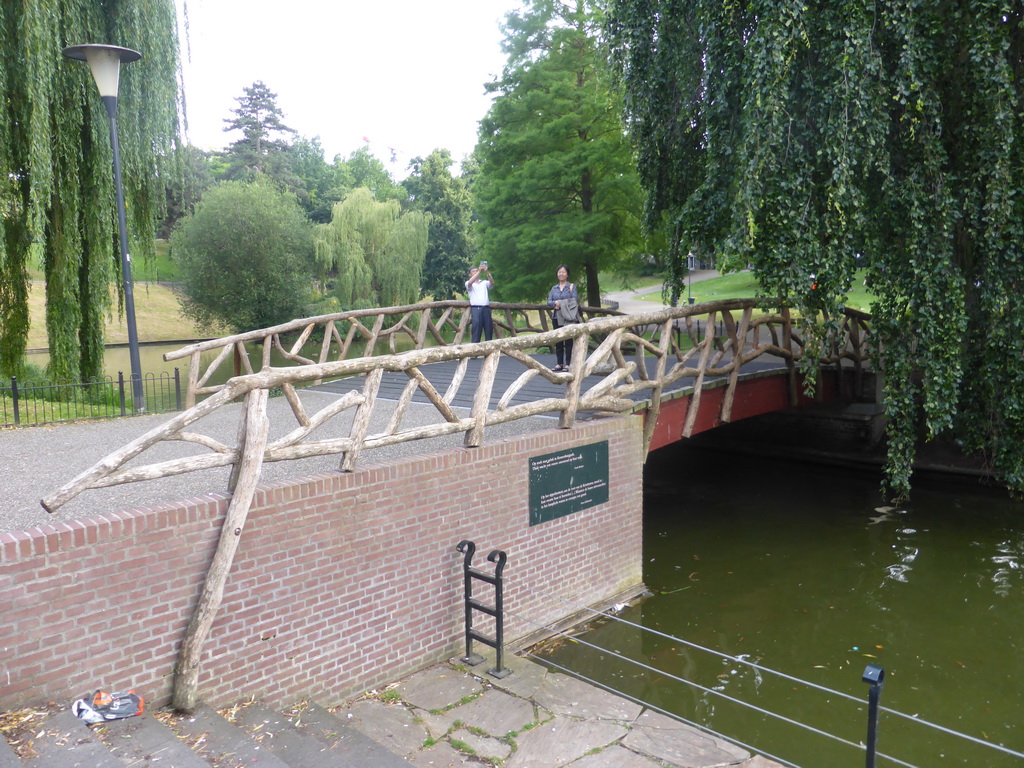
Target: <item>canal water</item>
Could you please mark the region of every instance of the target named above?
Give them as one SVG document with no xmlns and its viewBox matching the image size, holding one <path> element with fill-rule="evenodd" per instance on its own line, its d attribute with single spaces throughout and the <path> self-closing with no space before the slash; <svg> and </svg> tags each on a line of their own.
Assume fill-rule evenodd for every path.
<svg viewBox="0 0 1024 768">
<path fill-rule="evenodd" d="M 1024 658 L 1021 635 L 1024 624 L 1024 503 L 973 482 L 919 481 L 909 504 L 891 508 L 878 493 L 879 470 L 848 470 L 710 450 L 697 439 L 652 453 L 645 471 L 644 578 L 653 595 L 618 614 L 641 628 L 608 620 L 577 637 L 601 651 L 572 641 L 551 644 L 541 652 L 552 662 L 804 768 L 865 765 L 865 752 L 767 716 L 766 710 L 860 745 L 866 738 L 868 686 L 861 679 L 868 663 L 886 670 L 880 703 L 909 717 L 881 713 L 877 750 L 913 766 L 1020 766 L 1024 761 L 920 725 L 920 719 L 1020 752 L 1024 750 Z M 856 702 L 810 687 L 801 680 L 857 698 Z M 782 678 L 735 660 L 742 659 L 797 679 Z M 681 643 L 676 638 L 735 658 L 723 658 Z M 739 699 L 760 709 L 744 709 L 723 696 Z M 673 678 L 688 679 L 702 688 L 684 685 Z M 619 659 L 619 655 L 651 667 L 645 668 Z M 901 764 L 879 757 L 878 766 Z"/>
</svg>

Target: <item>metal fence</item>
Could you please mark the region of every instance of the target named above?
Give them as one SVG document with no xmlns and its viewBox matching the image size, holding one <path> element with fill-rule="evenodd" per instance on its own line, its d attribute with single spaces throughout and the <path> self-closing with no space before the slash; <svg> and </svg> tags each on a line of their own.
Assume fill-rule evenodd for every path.
<svg viewBox="0 0 1024 768">
<path fill-rule="evenodd" d="M 717 737 L 792 768 L 807 766 L 738 739 L 735 734 L 717 731 L 705 723 L 686 718 L 667 704 L 668 709 L 623 690 L 630 680 L 654 674 L 659 679 L 660 703 L 671 699 L 663 693 L 671 689 L 692 691 L 710 712 L 721 703 L 734 705 L 733 713 L 753 712 L 756 719 L 773 724 L 781 733 L 802 734 L 821 743 L 817 750 L 829 760 L 816 765 L 920 768 L 944 765 L 1020 766 L 1024 752 L 991 741 L 983 731 L 980 738 L 930 721 L 918 713 L 909 714 L 879 704 L 885 669 L 875 663 L 867 664 L 860 681 L 868 684 L 866 717 L 863 697 L 832 689 L 770 668 L 753 661 L 745 654 L 731 655 L 617 616 L 618 605 L 608 613 L 527 585 L 506 574 L 504 583 L 514 589 L 562 603 L 579 617 L 590 617 L 587 623 L 616 622 L 637 636 L 658 637 L 680 647 L 728 662 L 729 674 L 718 675 L 718 681 L 747 671 L 755 686 L 742 697 L 726 694 L 724 684 L 708 686 L 645 662 L 653 660 L 640 654 L 630 655 L 588 641 L 586 632 L 567 631 L 507 609 L 505 614 L 535 628 L 557 641 L 566 640 L 596 653 L 598 661 L 587 666 L 599 670 L 620 669 L 610 675 L 622 681 L 617 685 L 607 683 L 607 673 L 597 674 L 603 681 L 561 665 L 532 648 L 522 653 L 545 666 L 565 673 Z M 772 684 L 784 686 L 786 699 L 777 699 L 795 710 L 791 716 L 759 706 L 757 701 Z M 839 713 L 828 719 L 828 728 L 819 728 L 806 722 L 806 713 L 812 710 Z M 880 713 L 888 722 L 887 752 L 878 751 L 878 722 Z M 929 754 L 907 754 L 915 749 L 920 753 L 922 742 Z M 866 719 L 867 739 L 862 739 Z M 793 705 L 803 701 L 802 709 Z M 913 741 L 907 738 L 916 730 Z"/>
<path fill-rule="evenodd" d="M 65 381 L 38 383 L 20 381 L 15 377 L 0 382 L 0 426 L 27 426 L 92 419 L 105 419 L 135 415 L 131 393 L 131 379 L 118 372 L 117 376 L 82 382 L 69 382 Z M 142 378 L 145 406 L 139 413 L 164 413 L 182 410 L 182 392 L 179 369 L 175 368 L 173 373 L 144 374 Z"/>
</svg>

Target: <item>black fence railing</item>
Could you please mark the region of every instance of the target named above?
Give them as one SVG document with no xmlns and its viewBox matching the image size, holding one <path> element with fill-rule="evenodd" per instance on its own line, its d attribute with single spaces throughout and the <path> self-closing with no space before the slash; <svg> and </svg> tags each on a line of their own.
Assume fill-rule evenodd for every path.
<svg viewBox="0 0 1024 768">
<path fill-rule="evenodd" d="M 811 764 L 795 762 L 737 738 L 735 734 L 715 730 L 701 715 L 689 720 L 671 702 L 671 690 L 696 692 L 701 702 L 734 707 L 737 714 L 747 710 L 763 723 L 771 723 L 779 731 L 805 736 L 819 755 L 830 755 L 829 765 L 899 766 L 903 768 L 930 768 L 941 765 L 1021 766 L 1024 752 L 994 742 L 982 731 L 981 736 L 965 733 L 931 722 L 916 712 L 912 714 L 882 706 L 879 702 L 886 671 L 878 664 L 868 663 L 860 679 L 870 686 L 867 692 L 867 738 L 863 739 L 865 710 L 862 696 L 840 691 L 764 666 L 750 659 L 748 654 L 732 655 L 625 619 L 612 612 L 604 612 L 506 577 L 512 589 L 557 601 L 581 616 L 590 615 L 590 622 L 615 622 L 624 629 L 619 639 L 628 650 L 643 647 L 624 638 L 647 636 L 670 641 L 674 647 L 730 662 L 730 677 L 745 669 L 753 672 L 754 694 L 730 695 L 721 684 L 710 687 L 696 680 L 694 675 L 680 676 L 641 653 L 619 650 L 591 642 L 586 632 L 569 632 L 505 608 L 506 616 L 547 633 L 551 640 L 521 653 L 546 667 L 565 673 L 717 737 L 767 757 L 781 765 L 800 768 Z M 546 652 L 566 639 L 585 651 L 576 656 L 577 666 L 586 667 L 594 677 L 555 662 Z M 657 679 L 658 703 L 644 699 L 630 681 Z M 808 722 L 808 712 L 837 712 L 844 706 L 850 714 L 831 717 L 814 725 Z M 886 716 L 888 754 L 878 751 L 879 715 Z M 761 706 L 759 702 L 772 700 L 791 710 L 789 715 Z M 784 686 L 785 696 L 768 696 L 769 689 Z M 954 750 L 964 755 L 966 759 L 950 754 Z M 695 712 L 692 704 L 682 709 Z"/>
<path fill-rule="evenodd" d="M 91 419 L 117 418 L 136 414 L 133 407 L 131 380 L 119 371 L 117 376 L 82 382 L 59 382 L 36 383 L 29 381 L 20 381 L 15 377 L 0 382 L 0 426 L 28 426 Z M 173 373 L 144 374 L 142 378 L 145 406 L 145 410 L 138 413 L 164 413 L 182 410 L 182 390 L 179 369 L 175 368 Z"/>
</svg>

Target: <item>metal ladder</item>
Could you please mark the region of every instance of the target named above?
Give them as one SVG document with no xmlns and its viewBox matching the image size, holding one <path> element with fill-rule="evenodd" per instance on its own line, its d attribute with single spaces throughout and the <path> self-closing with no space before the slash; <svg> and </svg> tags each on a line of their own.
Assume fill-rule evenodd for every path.
<svg viewBox="0 0 1024 768">
<path fill-rule="evenodd" d="M 502 572 L 507 559 L 506 553 L 495 549 L 488 555 L 487 560 L 496 564 L 493 575 L 472 568 L 472 560 L 477 547 L 472 541 L 462 540 L 455 549 L 463 553 L 466 655 L 461 660 L 473 667 L 485 660 L 483 656 L 473 653 L 472 644 L 474 639 L 496 650 L 496 663 L 493 669 L 488 670 L 488 674 L 500 679 L 510 675 L 513 670 L 503 667 L 504 624 L 503 617 L 503 589 Z M 491 638 L 473 629 L 473 610 L 480 611 L 495 618 L 495 637 Z M 482 581 L 494 586 L 495 598 L 493 606 L 483 604 L 473 598 L 473 579 Z"/>
</svg>

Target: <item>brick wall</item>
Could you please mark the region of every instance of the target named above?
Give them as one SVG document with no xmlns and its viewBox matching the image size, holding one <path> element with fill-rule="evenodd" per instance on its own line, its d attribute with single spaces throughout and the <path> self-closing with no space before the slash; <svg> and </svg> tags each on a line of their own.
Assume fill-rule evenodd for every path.
<svg viewBox="0 0 1024 768">
<path fill-rule="evenodd" d="M 588 606 L 635 588 L 641 583 L 642 475 L 640 420 L 636 418 L 597 419 L 567 431 L 554 429 L 469 449 L 430 454 L 364 467 L 350 474 L 332 473 L 261 486 L 254 500 L 221 607 L 205 650 L 200 677 L 200 697 L 216 707 L 253 695 L 282 706 L 305 696 L 330 705 L 463 651 L 462 556 L 454 547 L 464 538 L 476 542 L 475 567 L 488 571 L 487 554 L 494 548 L 506 550 L 507 638 L 521 637 L 576 610 L 539 590 Z M 211 494 L 171 505 L 121 512 L 0 536 L 0 709 L 75 698 L 95 688 L 134 688 L 156 707 L 169 701 L 175 658 L 217 541 L 227 494 Z M 609 502 L 531 528 L 528 523 L 528 457 L 604 440 L 609 442 Z M 491 592 L 480 588 L 479 598 L 489 603 Z"/>
</svg>

